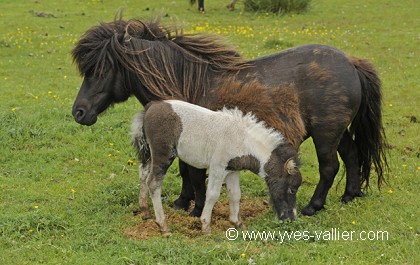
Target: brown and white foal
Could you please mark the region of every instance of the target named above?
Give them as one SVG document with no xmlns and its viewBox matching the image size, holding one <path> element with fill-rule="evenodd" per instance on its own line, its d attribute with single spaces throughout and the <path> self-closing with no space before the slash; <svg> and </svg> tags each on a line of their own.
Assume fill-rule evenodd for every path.
<svg viewBox="0 0 420 265">
<path fill-rule="evenodd" d="M 195 168 L 207 168 L 209 177 L 205 204 L 201 217 L 203 232 L 208 234 L 211 230 L 210 226 L 212 210 L 219 197 L 223 182 L 226 182 L 230 205 L 230 211 L 229 220 L 237 227 L 241 227 L 242 223 L 239 214 L 239 204 L 241 194 L 239 184 L 239 171 L 244 170 L 249 170 L 263 178 L 268 187 L 273 208 L 279 219 L 294 218 L 296 214 L 296 193 L 303 180 L 297 166 L 297 156 L 295 148 L 283 138 L 282 133 L 266 126 L 264 122 L 258 121 L 252 113 L 243 113 L 237 109 L 224 109 L 220 111 L 214 111 L 175 99 L 149 103 L 143 112 L 139 113 L 135 118 L 132 125 L 132 142 L 137 151 L 141 162 L 140 171 L 140 193 L 139 197 L 140 209 L 144 218 L 150 218 L 147 201 L 147 191 L 149 191 L 153 204 L 156 220 L 163 234 L 169 234 L 169 229 L 166 222 L 161 199 L 161 185 L 167 170 L 176 156 Z"/>
</svg>

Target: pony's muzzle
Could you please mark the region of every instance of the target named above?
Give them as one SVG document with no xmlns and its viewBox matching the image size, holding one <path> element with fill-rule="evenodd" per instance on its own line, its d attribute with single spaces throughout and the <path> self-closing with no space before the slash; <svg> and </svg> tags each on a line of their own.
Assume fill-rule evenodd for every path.
<svg viewBox="0 0 420 265">
<path fill-rule="evenodd" d="M 72 110 L 72 114 L 76 122 L 83 125 L 89 126 L 94 124 L 95 122 L 96 124 L 96 117 L 91 117 L 89 120 L 87 113 L 87 111 L 82 108 L 75 108 Z"/>
</svg>

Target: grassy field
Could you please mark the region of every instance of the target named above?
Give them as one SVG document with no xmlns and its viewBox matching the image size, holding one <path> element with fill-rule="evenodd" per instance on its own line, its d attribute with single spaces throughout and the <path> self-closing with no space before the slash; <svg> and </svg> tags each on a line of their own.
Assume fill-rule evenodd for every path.
<svg viewBox="0 0 420 265">
<path fill-rule="evenodd" d="M 50 1 L 1 0 L 0 25 L 0 264 L 282 264 L 317 263 L 328 264 L 419 264 L 420 202 L 420 136 L 419 116 L 420 88 L 420 4 L 414 0 L 392 1 L 353 0 L 313 0 L 309 12 L 302 15 L 275 16 L 271 14 L 243 12 L 243 4 L 239 2 L 236 10 L 230 13 L 225 7 L 229 0 L 206 0 L 206 14 L 201 14 L 185 0 L 163 1 L 128 0 Z M 222 195 L 211 236 L 201 236 L 197 219 L 187 217 L 187 213 L 170 210 L 170 204 L 179 194 L 181 182 L 176 165 L 171 168 L 165 181 L 163 199 L 173 236 L 163 239 L 157 232 L 153 221 L 143 221 L 131 213 L 137 207 L 138 167 L 128 162 L 135 159 L 128 134 L 132 117 L 142 107 L 133 99 L 116 106 L 100 117 L 97 124 L 88 128 L 75 123 L 71 115 L 71 107 L 82 80 L 71 61 L 70 52 L 82 32 L 101 21 L 111 21 L 120 7 L 125 8 L 125 17 L 146 18 L 162 14 L 164 23 L 182 25 L 187 32 L 208 32 L 222 35 L 247 58 L 254 58 L 294 46 L 309 43 L 321 43 L 335 46 L 352 55 L 369 59 L 375 64 L 383 82 L 384 106 L 384 124 L 390 146 L 390 164 L 389 185 L 380 190 L 373 186 L 366 196 L 346 205 L 339 203 L 345 182 L 340 171 L 327 200 L 326 209 L 313 217 L 299 216 L 295 222 L 278 222 L 264 201 L 268 199 L 268 193 L 262 180 L 248 173 L 242 174 L 243 212 L 247 231 L 261 231 L 296 232 L 292 238 L 282 240 L 278 233 L 275 240 L 245 240 L 240 232 L 237 240 L 227 240 L 225 232 L 230 226 L 226 219 L 226 195 Z M 298 193 L 299 210 L 308 202 L 318 181 L 317 161 L 310 139 L 301 148 L 303 184 Z M 352 240 L 330 237 L 316 238 L 316 232 L 337 231 L 354 233 Z"/>
</svg>

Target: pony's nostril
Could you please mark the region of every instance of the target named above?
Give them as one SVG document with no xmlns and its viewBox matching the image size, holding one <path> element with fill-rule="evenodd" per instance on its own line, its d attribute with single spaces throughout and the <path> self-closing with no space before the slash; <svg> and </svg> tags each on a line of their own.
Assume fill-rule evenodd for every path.
<svg viewBox="0 0 420 265">
<path fill-rule="evenodd" d="M 85 111 L 82 109 L 77 109 L 74 114 L 74 116 L 73 114 L 74 118 L 78 121 L 80 121 L 84 118 L 85 114 Z"/>
</svg>

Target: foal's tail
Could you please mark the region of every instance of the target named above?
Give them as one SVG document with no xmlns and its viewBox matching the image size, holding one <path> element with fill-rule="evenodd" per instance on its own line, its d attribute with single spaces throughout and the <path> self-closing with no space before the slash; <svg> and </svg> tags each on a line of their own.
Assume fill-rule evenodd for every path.
<svg viewBox="0 0 420 265">
<path fill-rule="evenodd" d="M 372 165 L 378 176 L 378 187 L 380 188 L 382 183 L 386 181 L 384 173 L 389 170 L 386 155 L 386 150 L 387 144 L 384 129 L 382 123 L 382 115 L 381 106 L 382 102 L 381 87 L 381 82 L 372 64 L 366 60 L 353 57 L 350 59 L 357 71 L 361 83 L 362 91 L 362 101 L 358 112 L 350 127 L 350 132 L 354 139 L 358 149 L 358 157 L 361 170 L 361 182 L 364 183 L 366 188 L 369 186 L 369 177 Z"/>
<path fill-rule="evenodd" d="M 137 155 L 142 164 L 144 164 L 150 160 L 151 155 L 149 146 L 147 142 L 144 134 L 143 123 L 145 111 L 141 111 L 134 117 L 131 128 L 132 144 L 134 147 L 137 153 Z"/>
</svg>

